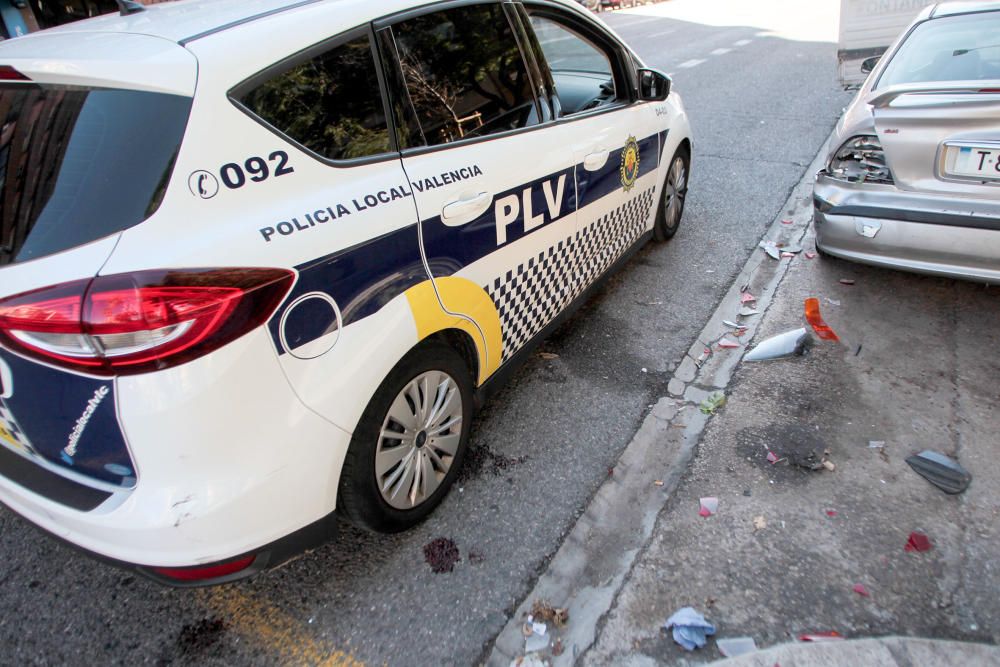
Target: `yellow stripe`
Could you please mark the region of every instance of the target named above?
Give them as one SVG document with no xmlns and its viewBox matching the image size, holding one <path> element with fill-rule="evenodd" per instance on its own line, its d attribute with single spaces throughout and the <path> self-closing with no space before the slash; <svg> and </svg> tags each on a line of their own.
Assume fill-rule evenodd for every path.
<svg viewBox="0 0 1000 667">
<path fill-rule="evenodd" d="M 491 298 L 480 286 L 467 279 L 449 276 L 426 281 L 408 289 L 406 293 L 416 325 L 419 340 L 446 329 L 457 329 L 468 333 L 475 343 L 479 358 L 480 373 L 477 384 L 481 384 L 499 367 L 502 354 L 502 340 L 499 315 Z M 441 303 L 452 312 L 461 313 L 464 317 L 446 312 Z"/>
<path fill-rule="evenodd" d="M 266 654 L 265 661 L 272 657 L 281 665 L 321 665 L 325 667 L 364 667 L 364 663 L 344 651 L 335 648 L 327 642 L 315 639 L 306 632 L 301 621 L 297 621 L 261 597 L 249 596 L 232 586 L 198 590 L 199 596 L 203 604 L 216 614 L 224 617 L 230 628 L 239 634 L 242 640 Z"/>
</svg>

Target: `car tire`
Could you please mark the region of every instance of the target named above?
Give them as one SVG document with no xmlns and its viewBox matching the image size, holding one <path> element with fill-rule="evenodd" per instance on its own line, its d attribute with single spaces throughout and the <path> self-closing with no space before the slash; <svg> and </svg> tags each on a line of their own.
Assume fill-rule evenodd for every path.
<svg viewBox="0 0 1000 667">
<path fill-rule="evenodd" d="M 677 149 L 670 162 L 661 191 L 654 227 L 654 239 L 661 242 L 671 239 L 677 232 L 683 213 L 690 171 L 690 156 L 688 150 L 683 146 Z"/>
<path fill-rule="evenodd" d="M 365 410 L 353 435 L 340 477 L 337 505 L 338 512 L 353 524 L 373 532 L 390 533 L 406 530 L 426 518 L 443 499 L 461 467 L 467 449 L 473 409 L 473 392 L 470 370 L 457 352 L 443 342 L 433 341 L 418 347 L 397 364 L 379 387 Z M 386 436 L 387 432 L 401 437 Z"/>
</svg>

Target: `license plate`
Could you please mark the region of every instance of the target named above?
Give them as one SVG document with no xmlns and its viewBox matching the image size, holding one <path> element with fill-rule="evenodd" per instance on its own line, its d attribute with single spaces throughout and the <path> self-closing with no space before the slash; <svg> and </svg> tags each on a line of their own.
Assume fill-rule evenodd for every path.
<svg viewBox="0 0 1000 667">
<path fill-rule="evenodd" d="M 993 179 L 1000 180 L 1000 146 L 966 146 L 949 146 L 945 172 L 949 175 L 985 179 Z"/>
</svg>

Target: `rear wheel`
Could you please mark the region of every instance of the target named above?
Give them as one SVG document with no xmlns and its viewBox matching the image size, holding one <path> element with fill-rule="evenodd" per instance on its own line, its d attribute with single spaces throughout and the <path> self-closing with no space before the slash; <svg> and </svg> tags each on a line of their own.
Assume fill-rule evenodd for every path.
<svg viewBox="0 0 1000 667">
<path fill-rule="evenodd" d="M 686 149 L 682 147 L 675 152 L 666 175 L 654 227 L 654 238 L 658 241 L 665 241 L 673 237 L 676 233 L 683 214 L 685 198 L 687 193 L 690 158 Z"/>
<path fill-rule="evenodd" d="M 352 523 L 376 532 L 399 532 L 419 523 L 442 501 L 459 470 L 466 450 L 472 413 L 472 385 L 469 371 L 460 355 L 444 343 L 433 342 L 416 349 L 397 365 L 378 389 L 365 411 L 354 434 L 344 465 L 339 486 L 338 509 Z"/>
</svg>

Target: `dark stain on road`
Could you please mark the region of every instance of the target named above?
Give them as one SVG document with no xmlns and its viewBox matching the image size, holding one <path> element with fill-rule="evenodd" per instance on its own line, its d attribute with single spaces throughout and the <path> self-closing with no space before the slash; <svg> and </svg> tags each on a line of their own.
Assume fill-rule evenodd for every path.
<svg viewBox="0 0 1000 667">
<path fill-rule="evenodd" d="M 201 619 L 194 623 L 184 625 L 178 635 L 177 644 L 182 655 L 190 656 L 199 654 L 217 644 L 225 633 L 227 628 L 226 624 L 221 618 L 215 617 Z"/>
<path fill-rule="evenodd" d="M 450 538 L 439 537 L 426 544 L 423 549 L 425 559 L 434 573 L 441 573 L 452 572 L 456 563 L 461 561 L 460 553 L 458 547 Z"/>
</svg>

